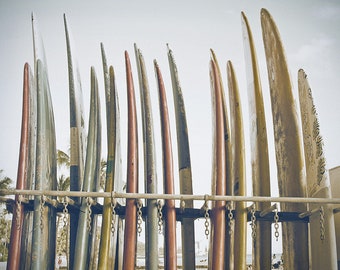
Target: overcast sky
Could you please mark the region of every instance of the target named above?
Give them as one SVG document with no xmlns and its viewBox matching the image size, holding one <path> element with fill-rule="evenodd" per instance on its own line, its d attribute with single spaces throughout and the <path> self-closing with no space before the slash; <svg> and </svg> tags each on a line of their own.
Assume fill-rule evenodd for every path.
<svg viewBox="0 0 340 270">
<path fill-rule="evenodd" d="M 123 166 L 126 167 L 126 91 L 124 57 L 124 50 L 128 51 L 132 61 L 138 112 L 140 114 L 139 89 L 133 47 L 135 42 L 142 51 L 146 62 L 153 105 L 157 158 L 157 164 L 161 165 L 160 133 L 158 99 L 152 60 L 157 59 L 163 74 L 172 122 L 174 153 L 176 153 L 176 138 L 170 76 L 167 59 L 166 42 L 172 47 L 178 68 L 186 107 L 192 160 L 194 188 L 196 194 L 210 193 L 212 137 L 211 106 L 209 71 L 210 47 L 215 51 L 223 74 L 224 85 L 226 86 L 226 61 L 231 60 L 235 68 L 240 90 L 244 122 L 247 158 L 248 195 L 251 195 L 250 154 L 248 124 L 247 95 L 241 21 L 241 10 L 246 13 L 253 32 L 261 75 L 266 113 L 271 165 L 272 193 L 277 195 L 277 186 L 270 101 L 266 66 L 260 21 L 260 8 L 266 7 L 274 18 L 281 34 L 286 53 L 295 95 L 297 100 L 297 73 L 299 68 L 303 68 L 308 76 L 320 122 L 321 133 L 324 139 L 327 169 L 340 165 L 340 120 L 340 53 L 340 2 L 335 0 L 283 1 L 205 1 L 199 0 L 189 1 L 34 1 L 0 0 L 0 31 L 1 35 L 0 50 L 0 125 L 0 167 L 8 177 L 16 180 L 20 135 L 22 96 L 23 66 L 26 61 L 33 67 L 33 48 L 31 25 L 31 12 L 35 13 L 45 45 L 56 128 L 57 148 L 67 152 L 69 147 L 69 114 L 67 61 L 63 17 L 65 12 L 74 38 L 82 82 L 86 115 L 88 120 L 90 66 L 95 66 L 99 83 L 102 107 L 103 137 L 102 157 L 106 155 L 106 133 L 104 93 L 100 48 L 100 42 L 104 43 L 109 64 L 115 67 L 120 102 Z M 158 173 L 160 191 L 162 186 L 162 172 L 159 167 Z M 140 173 L 140 191 L 145 188 Z M 139 142 L 142 147 L 142 133 L 139 132 Z M 144 167 L 142 158 L 139 167 Z M 178 183 L 175 191 L 179 193 Z M 174 162 L 177 170 L 177 158 Z M 140 147 L 141 159 L 143 153 Z"/>
</svg>

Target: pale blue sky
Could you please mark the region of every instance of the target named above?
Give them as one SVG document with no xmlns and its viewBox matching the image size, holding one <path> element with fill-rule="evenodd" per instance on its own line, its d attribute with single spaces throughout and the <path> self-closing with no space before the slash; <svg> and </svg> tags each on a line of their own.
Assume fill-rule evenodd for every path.
<svg viewBox="0 0 340 270">
<path fill-rule="evenodd" d="M 340 137 L 340 55 L 338 51 L 340 47 L 340 2 L 335 0 L 313 1 L 221 1 L 85 1 L 8 1 L 0 0 L 0 31 L 1 35 L 0 50 L 0 122 L 2 129 L 0 136 L 0 168 L 8 176 L 15 180 L 18 158 L 20 135 L 23 67 L 26 61 L 33 67 L 33 56 L 31 26 L 31 11 L 35 13 L 45 45 L 51 91 L 55 115 L 58 148 L 67 151 L 69 133 L 68 80 L 66 50 L 63 20 L 63 13 L 66 13 L 68 21 L 73 33 L 82 81 L 86 117 L 88 117 L 90 66 L 95 66 L 98 78 L 102 105 L 103 139 L 103 157 L 105 157 L 106 147 L 103 80 L 100 49 L 100 42 L 104 43 L 109 64 L 115 67 L 120 101 L 121 115 L 123 166 L 125 166 L 126 142 L 126 91 L 124 57 L 124 50 L 128 50 L 132 61 L 137 102 L 139 102 L 139 92 L 133 47 L 135 41 L 142 51 L 146 62 L 153 105 L 156 141 L 160 145 L 159 133 L 158 100 L 152 61 L 156 58 L 164 76 L 170 112 L 173 116 L 172 93 L 166 51 L 166 42 L 172 47 L 178 67 L 187 113 L 193 171 L 194 193 L 202 194 L 210 192 L 212 134 L 209 71 L 210 48 L 214 49 L 223 73 L 224 86 L 226 83 L 226 61 L 231 60 L 235 68 L 240 90 L 244 122 L 247 158 L 248 195 L 251 195 L 247 98 L 241 22 L 241 10 L 246 13 L 252 29 L 257 51 L 266 109 L 268 135 L 270 145 L 272 189 L 275 195 L 277 188 L 271 112 L 266 66 L 260 21 L 260 8 L 266 7 L 274 18 L 281 34 L 285 49 L 296 99 L 297 97 L 297 72 L 299 68 L 305 69 L 312 89 L 324 141 L 328 169 L 340 165 L 340 145 L 338 141 Z M 176 145 L 175 124 L 172 120 L 174 152 Z M 161 147 L 157 151 L 157 163 L 161 165 Z M 161 189 L 161 169 L 158 172 Z M 142 146 L 142 137 L 140 132 L 139 141 Z M 141 176 L 140 189 L 144 187 Z M 177 159 L 174 163 L 177 170 Z"/>
</svg>

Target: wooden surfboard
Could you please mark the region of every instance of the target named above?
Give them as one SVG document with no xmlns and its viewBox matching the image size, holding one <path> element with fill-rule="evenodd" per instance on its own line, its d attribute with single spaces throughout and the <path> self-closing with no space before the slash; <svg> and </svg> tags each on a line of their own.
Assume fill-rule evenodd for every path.
<svg viewBox="0 0 340 270">
<path fill-rule="evenodd" d="M 222 94 L 223 113 L 224 123 L 224 137 L 225 151 L 226 159 L 225 157 L 226 167 L 226 195 L 233 195 L 233 185 L 231 175 L 231 146 L 229 126 L 228 109 L 226 103 L 225 94 L 223 86 L 222 77 L 220 69 L 215 52 L 211 48 L 211 57 L 215 64 L 218 75 L 220 87 Z M 225 242 L 225 269 L 234 269 L 234 234 L 228 232 L 234 231 L 234 223 L 229 223 L 229 221 L 226 225 Z"/>
<path fill-rule="evenodd" d="M 190 151 L 187 126 L 185 107 L 182 91 L 178 75 L 178 72 L 172 50 L 168 47 L 168 58 L 170 70 L 172 85 L 174 101 L 176 124 L 178 160 L 180 187 L 180 193 L 192 195 L 193 193 L 192 179 L 191 164 Z M 181 221 L 182 259 L 182 266 L 184 270 L 192 269 L 195 264 L 195 234 L 194 219 L 184 217 Z M 193 200 L 185 200 L 185 207 L 193 208 Z"/>
<path fill-rule="evenodd" d="M 126 76 L 127 86 L 128 117 L 128 139 L 127 162 L 127 193 L 138 193 L 138 139 L 137 124 L 136 105 L 131 66 L 129 56 L 127 51 L 125 51 Z M 123 270 L 130 270 L 135 268 L 136 262 L 137 233 L 137 208 L 135 199 L 127 199 L 126 202 L 125 221 L 124 242 L 123 265 Z"/>
<path fill-rule="evenodd" d="M 37 127 L 37 96 L 36 81 L 32 75 L 32 79 L 30 83 L 29 100 L 29 112 L 30 116 L 29 127 L 29 132 L 27 168 L 26 180 L 25 185 L 25 189 L 30 190 L 34 190 L 36 159 Z M 24 211 L 24 218 L 22 231 L 21 244 L 20 269 L 26 269 L 27 265 L 31 265 L 32 244 L 32 240 L 33 222 L 34 211 Z M 29 200 L 34 200 L 34 196 L 28 196 Z"/>
<path fill-rule="evenodd" d="M 252 33 L 246 16 L 242 11 L 242 24 L 244 47 L 244 52 L 246 64 L 246 71 L 248 91 L 249 116 L 250 122 L 251 163 L 252 171 L 252 178 L 253 196 L 266 196 L 270 197 L 270 176 L 268 150 L 267 133 L 264 107 L 260 74 L 258 68 L 257 58 Z M 253 244 L 253 268 L 258 269 L 268 270 L 272 269 L 271 254 L 271 241 L 272 237 L 271 232 L 271 222 L 265 221 L 260 222 L 256 221 L 256 235 Z M 256 202 L 254 208 L 258 211 L 262 211 L 269 208 L 271 204 L 268 202 Z"/>
<path fill-rule="evenodd" d="M 236 196 L 246 196 L 245 160 L 244 147 L 244 136 L 241 104 L 236 76 L 231 61 L 228 61 L 227 66 L 228 83 L 229 93 L 230 119 L 231 141 L 232 160 L 231 163 L 231 180 L 232 178 L 234 188 L 233 193 Z M 234 265 L 235 269 L 246 269 L 246 263 L 247 227 L 247 220 L 246 201 L 235 202 L 235 210 L 234 255 Z"/>
<path fill-rule="evenodd" d="M 29 165 L 30 151 L 30 136 L 32 133 L 31 129 L 32 123 L 36 121 L 32 116 L 36 116 L 36 108 L 32 102 L 33 88 L 33 76 L 29 65 L 27 62 L 24 67 L 23 86 L 22 118 L 21 129 L 21 137 L 19 151 L 19 158 L 17 176 L 16 189 L 19 190 L 26 189 L 28 182 L 27 180 L 32 169 Z M 21 250 L 22 237 L 24 226 L 24 206 L 20 203 L 16 203 L 13 209 L 13 213 L 11 231 L 8 253 L 7 265 L 7 269 L 14 269 L 12 270 L 20 269 L 20 261 L 25 259 L 25 257 L 21 257 Z M 19 201 L 19 195 L 15 195 L 15 200 Z"/>
<path fill-rule="evenodd" d="M 138 74 L 140 91 L 143 132 L 144 160 L 144 179 L 145 191 L 148 193 L 157 193 L 157 178 L 156 169 L 153 122 L 151 101 L 148 82 L 144 60 L 141 52 L 135 43 L 135 52 Z M 147 199 L 146 231 L 145 242 L 145 256 L 146 268 L 152 270 L 150 269 L 158 270 L 158 232 L 157 228 L 158 224 L 157 209 L 157 199 Z"/>
<path fill-rule="evenodd" d="M 161 122 L 162 145 L 163 175 L 163 185 L 165 194 L 175 194 L 174 185 L 173 156 L 172 154 L 171 135 L 169 117 L 166 95 L 165 88 L 161 72 L 157 63 L 154 59 L 154 64 L 159 95 L 160 116 Z M 165 200 L 165 226 L 164 230 L 165 238 L 165 251 L 164 255 L 165 261 L 165 269 L 172 270 L 177 269 L 177 255 L 176 232 L 176 221 L 175 200 Z"/>
<path fill-rule="evenodd" d="M 263 38 L 267 64 L 268 76 L 270 88 L 276 154 L 277 172 L 280 196 L 285 197 L 306 197 L 306 183 L 303 174 L 303 164 L 301 139 L 296 108 L 292 92 L 292 87 L 287 64 L 283 47 L 278 30 L 271 16 L 267 10 L 261 9 L 261 19 Z M 282 223 L 282 235 L 284 266 L 287 269 L 308 269 L 309 265 L 308 248 L 308 224 L 300 222 Z M 305 204 L 299 203 L 281 203 L 281 210 L 285 212 L 305 212 L 307 209 Z"/>
<path fill-rule="evenodd" d="M 210 62 L 210 74 L 212 98 L 213 132 L 213 165 L 212 172 L 213 176 L 212 183 L 212 195 L 226 195 L 226 160 L 224 131 L 225 129 L 224 125 L 225 123 L 220 80 L 218 71 L 215 63 L 212 59 Z M 224 257 L 225 253 L 226 216 L 225 215 L 225 202 L 221 201 L 217 201 L 212 204 L 211 223 L 211 229 L 209 255 L 209 269 L 216 269 L 214 270 L 224 269 L 225 261 Z"/>
<path fill-rule="evenodd" d="M 56 190 L 57 186 L 56 171 L 56 150 L 55 131 L 53 109 L 48 79 L 48 74 L 45 53 L 43 43 L 38 28 L 36 19 L 32 13 L 32 25 L 34 49 L 35 74 L 37 94 L 37 125 L 36 158 L 35 181 L 34 186 L 35 190 Z M 54 269 L 55 259 L 56 223 L 56 211 L 53 206 L 45 204 L 43 196 L 34 196 L 34 212 L 33 225 L 32 246 L 31 269 Z"/>
<path fill-rule="evenodd" d="M 300 107 L 303 136 L 307 186 L 307 193 L 308 197 L 319 198 L 332 198 L 330 183 L 325 168 L 326 164 L 323 149 L 323 143 L 319 128 L 319 124 L 310 86 L 308 82 L 306 74 L 301 68 L 298 73 L 298 84 Z M 309 204 L 309 210 L 319 209 L 322 206 L 324 210 L 324 235 L 320 235 L 320 216 L 319 211 L 310 216 L 310 237 L 311 259 L 312 269 L 337 269 L 337 255 L 335 229 L 333 209 L 329 205 Z"/>
<path fill-rule="evenodd" d="M 83 100 L 81 83 L 79 70 L 75 54 L 75 48 L 70 28 L 67 22 L 65 13 L 64 16 L 64 21 L 67 53 L 68 65 L 69 91 L 70 122 L 70 191 L 80 191 L 82 188 L 82 182 L 84 178 L 84 166 L 86 146 L 86 137 L 85 120 L 83 106 Z M 70 269 L 73 270 L 76 237 L 78 224 L 78 213 L 70 213 L 70 228 L 69 261 Z M 79 203 L 80 199 L 76 197 L 71 198 Z"/>
</svg>

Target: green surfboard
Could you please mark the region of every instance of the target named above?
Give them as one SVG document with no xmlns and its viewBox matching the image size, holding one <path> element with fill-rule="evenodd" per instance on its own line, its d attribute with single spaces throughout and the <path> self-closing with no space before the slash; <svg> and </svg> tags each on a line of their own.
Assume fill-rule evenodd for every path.
<svg viewBox="0 0 340 270">
<path fill-rule="evenodd" d="M 180 184 L 180 193 L 192 195 L 193 193 L 192 179 L 191 164 L 189 142 L 185 108 L 182 91 L 178 75 L 178 72 L 172 50 L 168 46 L 168 58 L 170 70 L 172 85 L 175 111 L 178 157 L 179 176 Z M 194 219 L 184 217 L 181 221 L 182 257 L 182 267 L 186 270 L 191 269 L 195 264 L 195 234 Z M 185 200 L 185 207 L 193 208 L 193 200 Z"/>
<path fill-rule="evenodd" d="M 90 107 L 89 126 L 87 144 L 86 155 L 85 170 L 82 191 L 89 192 L 95 191 L 96 187 L 96 183 L 99 176 L 100 164 L 101 142 L 101 129 L 100 106 L 97 79 L 94 67 L 91 67 L 91 96 Z M 76 243 L 76 248 L 74 256 L 74 262 L 73 269 L 87 269 L 90 256 L 89 255 L 89 239 L 91 233 L 96 233 L 92 230 L 93 225 L 92 221 L 93 217 L 89 209 L 87 197 L 82 197 L 81 202 L 77 232 Z"/>
<path fill-rule="evenodd" d="M 140 91 L 141 107 L 143 130 L 144 163 L 144 184 L 146 193 L 157 193 L 157 184 L 156 163 L 155 156 L 154 133 L 152 111 L 150 94 L 144 59 L 141 52 L 135 43 L 135 51 L 138 74 Z M 158 269 L 158 232 L 157 228 L 158 224 L 157 209 L 157 199 L 147 199 L 146 231 L 145 240 L 145 260 L 147 269 Z"/>
</svg>

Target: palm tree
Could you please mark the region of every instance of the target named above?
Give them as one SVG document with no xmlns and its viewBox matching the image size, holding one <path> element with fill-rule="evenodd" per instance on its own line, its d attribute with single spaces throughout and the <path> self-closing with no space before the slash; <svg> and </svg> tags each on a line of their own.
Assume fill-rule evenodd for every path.
<svg viewBox="0 0 340 270">
<path fill-rule="evenodd" d="M 58 149 L 57 151 L 57 155 L 58 175 L 58 180 L 57 189 L 60 191 L 68 191 L 70 188 L 70 177 L 63 174 L 63 170 L 67 169 L 67 172 L 69 172 L 70 163 L 70 159 L 69 155 L 64 152 L 63 151 Z"/>
<path fill-rule="evenodd" d="M 0 242 L 1 240 L 0 246 L 1 244 L 0 251 L 0 261 L 7 261 L 8 253 L 8 249 L 9 239 L 11 227 L 11 220 L 6 219 L 6 217 L 5 217 L 7 213 L 6 207 L 3 207 L 3 202 L 0 202 L 1 206 L 0 211 Z M 3 176 L 3 171 L 4 170 L 0 169 L 0 189 L 9 189 L 12 182 L 12 181 L 9 177 L 5 176 Z"/>
<path fill-rule="evenodd" d="M 58 179 L 57 186 L 58 191 L 70 191 L 70 179 L 69 175 L 65 175 L 64 173 L 69 173 L 70 162 L 70 158 L 68 154 L 58 149 L 57 152 Z M 62 256 L 64 254 L 68 255 L 68 243 L 69 225 L 68 227 L 69 221 L 69 216 L 64 214 L 59 213 L 57 219 L 57 250 L 58 256 Z M 57 199 L 60 201 L 60 197 Z"/>
<path fill-rule="evenodd" d="M 3 176 L 3 171 L 4 170 L 0 169 L 0 189 L 9 189 L 10 187 L 10 183 L 11 185 L 12 181 L 9 177 L 5 176 Z"/>
</svg>

